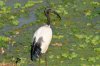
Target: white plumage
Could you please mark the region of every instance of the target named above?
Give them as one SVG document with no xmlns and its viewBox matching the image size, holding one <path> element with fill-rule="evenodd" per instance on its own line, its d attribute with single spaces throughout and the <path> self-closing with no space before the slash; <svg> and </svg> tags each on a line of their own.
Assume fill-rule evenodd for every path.
<svg viewBox="0 0 100 66">
<path fill-rule="evenodd" d="M 47 50 L 52 38 L 52 28 L 51 30 L 50 25 L 46 25 L 42 26 L 34 33 L 33 40 L 35 36 L 36 38 L 36 42 L 38 42 L 38 40 L 41 36 L 43 40 L 41 42 L 41 53 L 45 53 Z"/>
</svg>

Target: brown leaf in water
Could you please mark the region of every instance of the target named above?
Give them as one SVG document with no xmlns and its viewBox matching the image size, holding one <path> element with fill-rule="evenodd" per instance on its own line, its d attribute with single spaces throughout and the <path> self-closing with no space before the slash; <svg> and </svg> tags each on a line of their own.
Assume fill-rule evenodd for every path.
<svg viewBox="0 0 100 66">
<path fill-rule="evenodd" d="M 6 63 L 2 62 L 4 63 L 0 63 L 0 66 L 18 66 L 14 63 Z"/>
<path fill-rule="evenodd" d="M 3 54 L 5 52 L 3 47 L 1 47 L 0 50 L 0 54 Z"/>
</svg>

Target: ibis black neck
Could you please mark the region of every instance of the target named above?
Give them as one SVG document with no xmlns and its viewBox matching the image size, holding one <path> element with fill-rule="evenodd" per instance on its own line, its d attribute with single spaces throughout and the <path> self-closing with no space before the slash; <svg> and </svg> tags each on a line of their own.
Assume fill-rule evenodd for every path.
<svg viewBox="0 0 100 66">
<path fill-rule="evenodd" d="M 47 16 L 47 25 L 50 25 L 51 20 L 50 19 L 50 11 L 51 10 L 47 9 L 44 11 L 46 18 Z"/>
<path fill-rule="evenodd" d="M 49 14 L 48 13 L 47 20 L 47 25 L 50 25 L 50 21 L 51 22 Z"/>
</svg>

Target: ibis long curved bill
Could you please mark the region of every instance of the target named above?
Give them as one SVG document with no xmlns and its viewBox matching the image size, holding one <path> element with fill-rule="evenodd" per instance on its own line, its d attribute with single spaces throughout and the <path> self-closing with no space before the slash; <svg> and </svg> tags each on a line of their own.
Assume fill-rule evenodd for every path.
<svg viewBox="0 0 100 66">
<path fill-rule="evenodd" d="M 61 18 L 59 14 L 55 11 L 54 10 L 52 11 L 56 16 L 57 14 L 57 16 L 61 21 Z"/>
</svg>

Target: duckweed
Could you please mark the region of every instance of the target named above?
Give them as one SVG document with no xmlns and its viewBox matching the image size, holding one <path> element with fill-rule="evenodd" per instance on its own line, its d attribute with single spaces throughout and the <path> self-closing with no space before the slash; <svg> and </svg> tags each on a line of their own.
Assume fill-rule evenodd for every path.
<svg viewBox="0 0 100 66">
<path fill-rule="evenodd" d="M 100 17 L 99 8 L 100 4 L 98 0 L 97 1 L 87 0 L 82 1 L 78 0 L 72 1 L 74 0 L 57 0 L 59 1 L 51 0 L 32 0 L 20 1 L 14 0 L 9 2 L 9 0 L 1 0 L 0 3 L 0 54 L 2 50 L 2 47 L 5 52 L 1 55 L 0 56 L 0 63 L 5 62 L 14 62 L 15 64 L 16 58 L 20 58 L 21 60 L 22 61 L 18 62 L 18 66 L 37 66 L 39 65 L 38 60 L 36 61 L 31 61 L 30 58 L 30 47 L 32 42 L 31 42 L 33 34 L 38 27 L 42 24 L 46 22 L 46 18 L 44 14 L 44 9 L 48 7 L 50 7 L 59 13 L 62 19 L 60 20 L 54 16 L 55 15 L 51 14 L 51 27 L 53 30 L 53 37 L 51 43 L 51 44 L 48 49 L 47 58 L 47 60 L 48 66 L 67 66 L 65 65 L 72 66 L 100 66 L 100 50 L 99 46 L 100 42 L 99 29 L 99 15 Z M 45 62 L 44 58 L 45 56 L 44 54 L 41 58 L 41 66 L 44 66 Z M 35 21 L 34 19 L 35 17 Z"/>
</svg>

